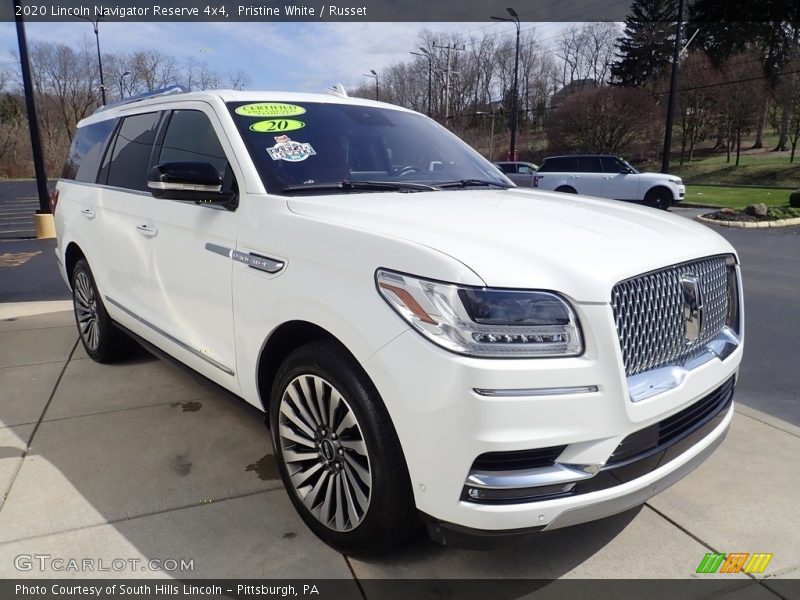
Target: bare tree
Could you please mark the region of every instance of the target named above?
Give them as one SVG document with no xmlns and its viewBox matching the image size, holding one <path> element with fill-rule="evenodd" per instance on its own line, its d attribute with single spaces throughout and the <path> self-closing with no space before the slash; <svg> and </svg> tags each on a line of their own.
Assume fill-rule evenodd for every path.
<svg viewBox="0 0 800 600">
<path fill-rule="evenodd" d="M 550 117 L 546 127 L 551 146 L 560 151 L 643 156 L 657 146 L 655 142 L 659 133 L 657 125 L 657 109 L 653 98 L 646 91 L 636 88 L 604 87 L 577 92 L 569 96 Z"/>
</svg>

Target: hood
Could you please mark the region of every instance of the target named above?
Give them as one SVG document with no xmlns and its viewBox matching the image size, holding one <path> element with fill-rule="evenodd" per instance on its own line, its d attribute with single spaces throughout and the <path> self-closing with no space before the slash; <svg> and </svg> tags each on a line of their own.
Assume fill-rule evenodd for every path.
<svg viewBox="0 0 800 600">
<path fill-rule="evenodd" d="M 639 173 L 639 178 L 656 181 L 682 180 L 682 178 L 676 175 L 661 173 L 649 172 Z"/>
<path fill-rule="evenodd" d="M 438 250 L 460 261 L 476 273 L 488 286 L 556 290 L 579 302 L 609 302 L 612 285 L 626 278 L 672 264 L 710 255 L 735 252 L 726 240 L 705 226 L 685 218 L 654 209 L 619 202 L 513 188 L 508 190 L 483 190 L 404 193 L 366 193 L 289 198 L 289 210 L 302 215 L 410 241 Z M 375 266 L 401 270 L 400 257 L 376 256 Z M 427 273 L 413 273 L 424 277 Z"/>
</svg>

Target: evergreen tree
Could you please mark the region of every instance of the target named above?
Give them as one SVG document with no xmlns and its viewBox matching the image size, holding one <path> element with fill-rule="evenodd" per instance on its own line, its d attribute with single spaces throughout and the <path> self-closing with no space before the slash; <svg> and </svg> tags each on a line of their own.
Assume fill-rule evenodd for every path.
<svg viewBox="0 0 800 600">
<path fill-rule="evenodd" d="M 629 86 L 640 86 L 665 74 L 670 64 L 673 50 L 675 30 L 678 14 L 678 0 L 634 0 L 631 9 L 631 14 L 627 17 L 624 32 L 624 37 L 618 38 L 618 51 L 616 55 L 618 59 L 611 67 L 612 80 L 616 83 Z"/>
</svg>

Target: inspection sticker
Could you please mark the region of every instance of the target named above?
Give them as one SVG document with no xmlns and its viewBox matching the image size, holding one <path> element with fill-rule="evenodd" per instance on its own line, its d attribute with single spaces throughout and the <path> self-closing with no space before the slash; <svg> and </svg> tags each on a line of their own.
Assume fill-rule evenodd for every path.
<svg viewBox="0 0 800 600">
<path fill-rule="evenodd" d="M 316 153 L 309 143 L 303 143 L 291 140 L 288 136 L 282 135 L 274 138 L 276 142 L 275 146 L 266 149 L 272 160 L 284 160 L 292 162 L 299 162 Z"/>
<path fill-rule="evenodd" d="M 241 106 L 235 109 L 235 113 L 243 116 L 260 117 L 273 117 L 294 116 L 303 114 L 307 111 L 303 107 L 291 104 L 281 103 L 255 103 Z"/>
</svg>

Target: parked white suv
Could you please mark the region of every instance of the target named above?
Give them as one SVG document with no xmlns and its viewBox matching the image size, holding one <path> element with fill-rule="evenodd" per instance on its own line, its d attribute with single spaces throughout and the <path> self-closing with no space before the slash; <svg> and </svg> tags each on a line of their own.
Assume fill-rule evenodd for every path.
<svg viewBox="0 0 800 600">
<path fill-rule="evenodd" d="M 628 201 L 642 202 L 649 206 L 666 210 L 674 203 L 682 201 L 685 195 L 685 186 L 680 178 L 673 175 L 658 173 L 641 173 L 623 159 L 613 156 L 589 155 L 553 156 L 546 158 L 533 177 L 533 188 Z"/>
<path fill-rule="evenodd" d="M 132 338 L 172 357 L 267 413 L 280 474 L 298 513 L 319 537 L 343 552 L 372 552 L 398 544 L 425 521 L 431 536 L 444 544 L 566 526 L 608 516 L 640 504 L 694 469 L 722 441 L 733 415 L 732 393 L 742 353 L 743 325 L 739 271 L 735 250 L 718 234 L 690 220 L 626 204 L 515 188 L 498 169 L 437 123 L 412 111 L 372 101 L 316 94 L 218 91 L 153 96 L 108 107 L 81 121 L 56 195 L 57 254 L 63 276 L 71 288 L 80 336 L 88 355 L 102 363 L 122 356 Z"/>
</svg>

